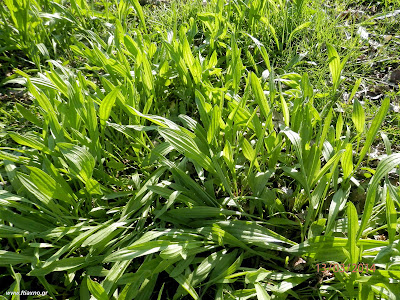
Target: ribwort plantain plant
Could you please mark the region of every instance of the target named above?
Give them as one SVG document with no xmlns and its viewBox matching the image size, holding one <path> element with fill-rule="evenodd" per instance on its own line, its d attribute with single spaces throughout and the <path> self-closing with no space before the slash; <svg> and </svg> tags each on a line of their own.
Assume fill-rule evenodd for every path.
<svg viewBox="0 0 400 300">
<path fill-rule="evenodd" d="M 336 110 L 333 101 L 343 87 L 342 76 L 349 57 L 341 58 L 333 45 L 326 44 L 326 68 L 330 70 L 331 87 L 322 92 L 315 89 L 310 74 L 287 71 L 279 65 L 265 39 L 258 36 L 258 30 L 266 24 L 265 18 L 288 18 L 288 13 L 301 20 L 307 3 L 303 1 L 215 1 L 179 26 L 167 28 L 149 23 L 138 1 L 74 1 L 70 4 L 35 0 L 32 6 L 50 10 L 56 7 L 59 18 L 81 25 L 70 39 L 70 57 L 80 61 L 78 69 L 55 57 L 35 75 L 17 69 L 11 83 L 25 85 L 34 110 L 17 103 L 18 112 L 30 125 L 23 133 L 6 131 L 7 144 L 0 147 L 0 245 L 1 291 L 8 299 L 11 291 L 46 289 L 49 298 L 88 299 L 298 299 L 330 297 L 349 299 L 396 299 L 400 293 L 398 226 L 399 192 L 397 184 L 388 177 L 400 165 L 400 153 L 392 153 L 388 139 L 383 135 L 387 153 L 375 167 L 369 164 L 368 155 L 388 114 L 390 100 L 386 97 L 371 122 L 367 122 L 365 106 L 355 97 L 362 80 L 357 80 L 352 88 L 349 101 L 354 99 L 351 114 Z M 307 22 L 282 25 L 272 38 L 280 51 L 293 42 L 301 30 L 307 30 Z M 359 265 L 363 263 L 375 268 L 360 272 L 316 272 L 316 265 Z M 356 203 L 353 194 L 364 189 L 362 210 Z M 387 240 L 373 239 L 374 233 L 387 232 Z M 88 28 L 95 19 L 101 19 L 101 26 Z M 368 170 L 372 175 L 368 181 L 359 174 Z M 177 5 L 172 5 L 172 14 L 177 18 Z M 323 109 L 318 101 L 329 99 Z M 98 6 L 109 8 L 100 14 Z"/>
</svg>

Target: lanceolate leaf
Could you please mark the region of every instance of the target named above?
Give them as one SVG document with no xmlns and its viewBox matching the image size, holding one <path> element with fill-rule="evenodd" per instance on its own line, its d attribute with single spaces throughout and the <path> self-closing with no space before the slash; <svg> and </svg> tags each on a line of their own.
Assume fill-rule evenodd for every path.
<svg viewBox="0 0 400 300">
<path fill-rule="evenodd" d="M 100 105 L 99 114 L 100 118 L 100 122 L 102 130 L 104 130 L 106 122 L 108 119 L 110 115 L 113 106 L 120 90 L 118 87 L 115 87 L 102 101 Z"/>
<path fill-rule="evenodd" d="M 390 243 L 393 243 L 395 240 L 396 231 L 397 227 L 397 213 L 394 204 L 393 199 L 392 199 L 390 194 L 389 189 L 387 189 L 386 198 L 386 217 L 388 225 L 388 235 Z"/>
<path fill-rule="evenodd" d="M 358 133 L 362 133 L 364 131 L 365 121 L 365 115 L 364 110 L 361 105 L 359 101 L 356 99 L 354 99 L 353 110 L 352 119 L 355 127 Z"/>
<path fill-rule="evenodd" d="M 340 79 L 341 71 L 341 65 L 340 58 L 337 52 L 333 46 L 329 44 L 327 44 L 328 55 L 329 63 L 329 67 L 331 72 L 333 84 L 335 89 L 338 87 Z"/>
<path fill-rule="evenodd" d="M 74 204 L 73 196 L 69 194 L 69 191 L 65 190 L 62 183 L 58 183 L 56 179 L 54 179 L 49 175 L 43 171 L 37 168 L 33 167 L 28 167 L 31 172 L 30 177 L 32 181 L 37 187 L 38 189 L 46 195 L 52 198 L 62 200 L 70 204 Z"/>
<path fill-rule="evenodd" d="M 34 257 L 27 256 L 13 252 L 8 251 L 0 250 L 0 265 L 6 266 L 9 265 L 21 264 L 25 263 L 29 263 L 34 261 Z"/>
<path fill-rule="evenodd" d="M 43 142 L 43 140 L 40 136 L 32 134 L 28 134 L 22 135 L 15 133 L 9 133 L 10 137 L 16 142 L 22 145 L 23 145 L 39 150 L 46 152 L 44 153 L 49 153 L 49 151 Z"/>
<path fill-rule="evenodd" d="M 389 171 L 390 171 L 396 166 L 400 163 L 400 154 L 396 153 L 389 156 L 385 158 L 379 163 L 376 171 L 369 184 L 368 189 L 364 210 L 361 223 L 359 230 L 357 234 L 357 238 L 360 238 L 367 225 L 372 214 L 373 207 L 375 203 L 375 199 L 377 191 L 378 186 L 382 178 L 387 175 Z"/>
<path fill-rule="evenodd" d="M 141 25 L 146 33 L 147 32 L 146 23 L 144 18 L 144 14 L 141 6 L 138 0 L 131 0 L 128 2 L 132 2 L 134 8 L 139 17 L 141 24 Z"/>
<path fill-rule="evenodd" d="M 254 73 L 251 73 L 250 76 L 251 84 L 253 92 L 255 96 L 255 99 L 260 108 L 261 112 L 265 119 L 267 119 L 270 111 L 270 107 L 267 100 L 258 78 L 257 77 Z"/>
<path fill-rule="evenodd" d="M 57 145 L 60 149 L 69 164 L 70 169 L 74 175 L 79 176 L 83 182 L 87 183 L 86 182 L 90 180 L 92 176 L 95 163 L 95 159 L 88 150 L 82 147 L 71 144 L 63 143 L 58 143 Z"/>
<path fill-rule="evenodd" d="M 267 300 L 271 299 L 269 295 L 266 290 L 262 287 L 260 283 L 255 283 L 255 287 L 257 292 L 257 299 L 260 300 Z"/>
<path fill-rule="evenodd" d="M 290 33 L 287 43 L 291 43 L 290 42 L 297 33 L 303 29 L 309 27 L 311 24 L 311 22 L 306 22 L 302 24 L 297 27 Z"/>
<path fill-rule="evenodd" d="M 215 172 L 210 158 L 206 154 L 201 151 L 198 146 L 192 138 L 183 132 L 175 130 L 163 128 L 160 128 L 159 131 L 162 137 L 172 145 L 176 149 L 190 159 L 197 163 L 201 166 L 208 171 Z"/>
<path fill-rule="evenodd" d="M 347 216 L 348 220 L 347 229 L 349 243 L 348 250 L 349 248 L 350 258 L 350 262 L 353 263 L 357 263 L 359 260 L 359 250 L 357 246 L 356 247 L 357 241 L 357 236 L 356 236 L 358 229 L 359 226 L 358 221 L 358 217 L 356 209 L 353 203 L 352 202 L 348 202 L 347 211 Z"/>
<path fill-rule="evenodd" d="M 98 283 L 93 281 L 89 278 L 87 278 L 87 285 L 90 292 L 97 300 L 107 300 L 109 299 L 103 287 Z"/>
<path fill-rule="evenodd" d="M 356 170 L 361 163 L 361 162 L 364 158 L 372 144 L 381 125 L 386 115 L 389 108 L 390 102 L 389 98 L 385 98 L 382 102 L 380 108 L 372 122 L 371 126 L 366 135 L 366 140 L 363 147 L 360 152 L 359 159 L 355 168 Z"/>
<path fill-rule="evenodd" d="M 346 146 L 345 151 L 341 158 L 341 163 L 343 171 L 343 175 L 346 180 L 352 173 L 353 169 L 353 153 L 352 144 L 350 143 L 349 142 Z"/>
<path fill-rule="evenodd" d="M 326 234 L 330 233 L 331 229 L 332 229 L 340 208 L 343 204 L 343 202 L 347 200 L 346 197 L 345 192 L 341 189 L 339 189 L 334 195 L 330 205 L 328 219 L 327 225 L 325 230 Z"/>
</svg>

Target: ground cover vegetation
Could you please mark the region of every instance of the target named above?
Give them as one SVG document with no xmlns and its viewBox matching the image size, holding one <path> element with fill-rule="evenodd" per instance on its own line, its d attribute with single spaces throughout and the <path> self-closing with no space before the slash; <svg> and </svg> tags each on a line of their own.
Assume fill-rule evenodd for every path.
<svg viewBox="0 0 400 300">
<path fill-rule="evenodd" d="M 399 82 L 400 6 L 398 2 L 305 1 L 260 0 L 140 2 L 136 0 L 104 1 L 64 0 L 4 0 L 0 5 L 0 69 L 1 73 L 0 176 L 0 299 L 21 299 L 6 292 L 47 291 L 46 299 L 400 299 L 399 188 Z"/>
</svg>

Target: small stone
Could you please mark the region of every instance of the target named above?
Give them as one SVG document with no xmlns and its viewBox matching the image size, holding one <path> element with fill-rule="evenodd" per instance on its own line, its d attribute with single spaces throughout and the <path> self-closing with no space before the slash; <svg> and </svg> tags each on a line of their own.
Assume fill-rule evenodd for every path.
<svg viewBox="0 0 400 300">
<path fill-rule="evenodd" d="M 389 81 L 393 83 L 400 83 L 400 69 L 398 69 L 393 71 L 392 71 L 391 75 L 390 73 Z"/>
<path fill-rule="evenodd" d="M 387 42 L 391 40 L 392 39 L 392 35 L 384 35 L 384 39 L 386 43 Z"/>
<path fill-rule="evenodd" d="M 390 108 L 393 112 L 398 113 L 400 112 L 400 106 L 396 104 L 390 104 Z"/>
</svg>

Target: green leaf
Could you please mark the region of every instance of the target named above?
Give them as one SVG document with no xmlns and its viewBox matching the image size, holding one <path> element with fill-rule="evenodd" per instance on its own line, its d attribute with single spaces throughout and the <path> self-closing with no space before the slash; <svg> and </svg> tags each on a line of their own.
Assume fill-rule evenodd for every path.
<svg viewBox="0 0 400 300">
<path fill-rule="evenodd" d="M 188 218 L 188 219 L 193 218 L 193 219 L 200 218 L 216 218 L 224 216 L 241 215 L 241 213 L 236 211 L 225 209 L 215 207 L 201 206 L 193 206 L 195 207 L 186 208 L 182 208 L 170 210 L 168 213 L 170 215 L 175 215 L 185 219 Z"/>
<path fill-rule="evenodd" d="M 329 61 L 329 67 L 332 77 L 332 81 L 335 89 L 335 91 L 338 86 L 340 78 L 341 71 L 340 66 L 341 65 L 340 58 L 337 52 L 333 46 L 329 44 L 327 44 L 328 57 Z"/>
<path fill-rule="evenodd" d="M 43 171 L 35 167 L 27 167 L 31 171 L 30 178 L 39 190 L 44 194 L 54 199 L 62 200 L 70 204 L 75 204 L 73 197 L 69 193 L 69 191 L 65 190 L 63 184 L 59 183 L 49 175 Z"/>
<path fill-rule="evenodd" d="M 299 134 L 293 131 L 286 127 L 285 129 L 280 132 L 284 134 L 285 134 L 291 142 L 293 145 L 295 149 L 297 158 L 298 158 L 301 167 L 300 169 L 302 178 L 304 178 L 304 180 L 302 180 L 303 187 L 304 187 L 308 195 L 310 195 L 310 187 L 308 183 L 308 177 L 305 168 L 303 160 L 302 142 Z"/>
<path fill-rule="evenodd" d="M 336 141 L 340 141 L 340 140 L 342 133 L 344 123 L 342 115 L 342 113 L 339 113 L 339 115 L 338 119 L 336 123 Z"/>
<path fill-rule="evenodd" d="M 29 272 L 29 276 L 44 276 L 53 272 L 57 272 L 71 270 L 75 270 L 83 267 L 85 262 L 85 258 L 83 257 L 69 257 L 50 263 L 50 264 L 46 263 L 43 266 L 34 268 L 33 270 Z"/>
<path fill-rule="evenodd" d="M 267 300 L 271 299 L 271 298 L 267 292 L 261 285 L 260 283 L 255 283 L 255 287 L 257 294 L 257 299 L 260 300 Z"/>
<path fill-rule="evenodd" d="M 307 178 L 304 177 L 304 174 L 303 174 L 297 170 L 289 167 L 281 167 L 284 172 L 289 176 L 296 180 L 299 184 L 300 183 L 303 188 L 307 190 L 308 187 Z"/>
<path fill-rule="evenodd" d="M 356 129 L 358 133 L 362 133 L 364 131 L 365 121 L 365 113 L 360 103 L 357 99 L 354 99 L 353 109 L 352 120 Z"/>
<path fill-rule="evenodd" d="M 359 227 L 358 220 L 357 210 L 352 202 L 348 202 L 347 207 L 347 212 L 348 222 L 347 229 L 349 246 L 348 247 L 350 255 L 350 263 L 358 263 L 359 259 L 359 250 L 357 246 L 356 247 L 357 241 L 357 232 Z"/>
<path fill-rule="evenodd" d="M 147 33 L 146 23 L 145 20 L 143 11 L 141 6 L 138 0 L 129 0 L 129 2 L 131 2 L 135 10 L 138 15 L 140 20 L 140 24 L 143 28 L 146 33 Z"/>
<path fill-rule="evenodd" d="M 145 54 L 143 52 L 142 57 L 142 69 L 143 77 L 142 75 L 143 80 L 148 92 L 148 96 L 155 92 L 154 91 L 154 80 L 150 63 Z M 151 99 L 150 97 L 147 101 L 147 102 L 145 107 L 152 103 Z M 148 113 L 148 109 L 144 109 L 144 113 Z"/>
<path fill-rule="evenodd" d="M 304 242 L 294 246 L 285 251 L 294 255 L 306 255 L 314 258 L 319 261 L 326 262 L 331 260 L 334 261 L 345 261 L 346 256 L 343 251 L 349 243 L 347 238 L 342 238 L 330 236 L 319 236 L 308 239 Z M 367 239 L 358 239 L 357 246 L 361 248 L 362 247 L 364 251 L 370 249 L 377 247 L 383 247 L 388 245 L 388 241 L 383 241 Z"/>
<path fill-rule="evenodd" d="M 36 258 L 8 251 L 0 250 L 0 265 L 6 266 L 11 265 L 33 263 L 35 259 Z"/>
<path fill-rule="evenodd" d="M 390 195 L 389 189 L 387 189 L 386 198 L 386 216 L 388 228 L 388 232 L 389 242 L 392 243 L 395 241 L 396 231 L 398 225 L 397 218 L 397 213 L 394 204 L 393 200 Z"/>
<path fill-rule="evenodd" d="M 316 182 L 325 175 L 329 168 L 333 168 L 334 171 L 342 155 L 345 150 L 343 149 L 342 149 L 329 159 L 329 160 L 320 170 L 316 176 L 312 184 L 313 185 L 315 185 Z"/>
<path fill-rule="evenodd" d="M 59 212 L 58 208 L 55 204 L 52 199 L 47 193 L 42 191 L 42 189 L 46 191 L 47 191 L 47 187 L 43 184 L 39 184 L 39 187 L 35 184 L 27 174 L 21 173 L 17 173 L 17 177 L 24 187 L 46 206 L 50 207 L 58 212 Z M 36 180 L 39 181 L 39 179 Z"/>
<path fill-rule="evenodd" d="M 330 205 L 328 217 L 328 220 L 326 228 L 325 233 L 328 234 L 330 233 L 333 227 L 337 217 L 339 210 L 340 207 L 347 201 L 345 192 L 341 189 L 339 189 L 334 195 Z"/>
<path fill-rule="evenodd" d="M 291 32 L 287 41 L 287 43 L 290 43 L 294 36 L 300 31 L 305 28 L 309 27 L 312 23 L 313 22 L 306 22 L 302 24 L 297 27 Z"/>
<path fill-rule="evenodd" d="M 87 278 L 87 285 L 90 292 L 97 300 L 107 300 L 109 299 L 107 294 L 103 288 L 99 283 L 93 281 L 89 278 Z"/>
<path fill-rule="evenodd" d="M 327 176 L 323 176 L 317 186 L 314 190 L 311 195 L 310 203 L 313 209 L 317 209 L 319 205 L 323 198 L 324 192 L 326 188 L 328 183 Z"/>
<path fill-rule="evenodd" d="M 165 128 L 159 128 L 159 132 L 162 137 L 168 142 L 177 150 L 182 153 L 187 157 L 197 163 L 205 169 L 211 172 L 215 172 L 214 167 L 212 164 L 211 159 L 203 152 L 199 148 L 195 141 L 187 134 L 181 131 Z"/>
<path fill-rule="evenodd" d="M 381 132 L 381 136 L 383 140 L 385 146 L 386 152 L 387 155 L 391 155 L 392 153 L 391 147 L 391 143 L 389 139 L 385 133 Z"/>
<path fill-rule="evenodd" d="M 290 123 L 290 115 L 288 106 L 282 94 L 280 94 L 281 104 L 283 115 L 286 127 L 289 127 Z"/>
<path fill-rule="evenodd" d="M 53 127 L 54 133 L 58 136 L 56 137 L 61 137 L 62 128 L 58 119 L 56 111 L 54 107 L 48 98 L 45 94 L 38 91 L 36 87 L 32 84 L 30 80 L 28 78 L 27 85 L 28 89 L 31 94 L 32 92 L 32 94 L 38 102 L 41 108 L 45 111 L 51 122 L 51 126 Z"/>
<path fill-rule="evenodd" d="M 359 78 L 355 83 L 352 90 L 351 95 L 349 97 L 348 102 L 350 102 L 352 100 L 356 93 L 361 83 L 362 79 L 363 78 Z"/>
<path fill-rule="evenodd" d="M 286 246 L 281 245 L 292 245 L 296 244 L 296 243 L 280 235 L 273 231 L 261 226 L 255 222 L 247 222 L 238 220 L 234 221 L 223 221 L 214 223 L 224 230 L 240 240 L 250 245 L 256 245 L 263 248 L 268 249 L 274 249 L 285 250 Z"/>
<path fill-rule="evenodd" d="M 106 122 L 108 119 L 111 113 L 112 108 L 114 104 L 119 92 L 120 92 L 120 88 L 119 87 L 115 87 L 101 102 L 99 110 L 100 123 L 102 130 L 104 130 Z"/>
<path fill-rule="evenodd" d="M 303 155 L 301 139 L 300 135 L 296 132 L 293 131 L 288 128 L 283 129 L 285 130 L 280 131 L 285 134 L 293 145 L 295 149 L 296 153 L 296 155 L 301 165 L 303 166 Z"/>
<path fill-rule="evenodd" d="M 93 246 L 94 247 L 99 246 L 100 243 L 104 243 L 110 241 L 113 237 L 121 232 L 120 228 L 127 224 L 125 223 L 127 222 L 115 222 L 110 225 L 108 224 L 103 228 L 98 231 L 86 239 L 81 245 L 83 247 L 89 246 Z"/>
<path fill-rule="evenodd" d="M 189 280 L 183 275 L 181 274 L 173 277 L 190 295 L 194 300 L 200 299 L 196 291 Z M 166 271 L 170 274 L 173 272 L 174 268 L 171 266 L 169 267 L 168 267 Z"/>
<path fill-rule="evenodd" d="M 30 160 L 31 160 L 30 158 L 18 155 L 15 155 L 4 151 L 0 151 L 0 159 L 3 160 L 8 160 L 12 162 L 19 163 L 26 163 Z"/>
<path fill-rule="evenodd" d="M 366 135 L 366 140 L 362 149 L 361 150 L 359 155 L 359 159 L 355 168 L 356 169 L 358 168 L 368 151 L 373 142 L 380 127 L 386 115 L 390 105 L 390 102 L 389 98 L 385 98 L 382 102 L 380 108 L 372 122 L 371 126 Z"/>
<path fill-rule="evenodd" d="M 43 142 L 44 142 L 42 138 L 38 135 L 32 133 L 28 133 L 24 135 L 21 135 L 17 133 L 9 133 L 9 136 L 16 142 L 21 145 L 23 145 L 42 151 L 46 152 L 44 153 L 49 153 L 49 151 Z"/>
<path fill-rule="evenodd" d="M 212 113 L 211 120 L 209 128 L 207 132 L 207 140 L 209 144 L 211 144 L 215 137 L 218 140 L 220 124 L 221 113 L 219 107 L 217 106 L 216 105 L 213 109 Z"/>
<path fill-rule="evenodd" d="M 126 270 L 131 263 L 131 262 L 132 261 L 128 260 L 126 261 L 118 262 L 114 263 L 114 264 L 108 273 L 106 277 L 102 283 L 102 285 L 104 289 L 107 294 L 110 292 L 112 288 L 124 274 Z"/>
<path fill-rule="evenodd" d="M 277 46 L 279 52 L 281 49 L 281 44 L 278 39 L 275 28 L 271 25 L 267 18 L 263 17 L 261 17 L 261 21 L 265 23 L 269 29 Z M 275 5 L 275 2 L 274 3 Z"/>
<path fill-rule="evenodd" d="M 71 144 L 65 143 L 58 143 L 57 145 L 60 149 L 63 155 L 69 164 L 70 170 L 73 174 L 77 176 L 85 183 L 91 179 L 93 172 L 95 164 L 95 159 L 87 149 L 82 147 Z"/>
<path fill-rule="evenodd" d="M 348 179 L 348 177 L 352 174 L 353 170 L 353 153 L 352 144 L 350 143 L 349 142 L 346 146 L 345 151 L 341 158 L 341 163 L 343 171 L 343 175 L 344 179 Z"/>
<path fill-rule="evenodd" d="M 331 107 L 325 119 L 324 124 L 321 135 L 318 137 L 319 145 L 319 149 L 322 150 L 324 143 L 326 140 L 327 134 L 332 120 L 333 112 L 332 108 Z"/>
<path fill-rule="evenodd" d="M 253 149 L 251 145 L 248 141 L 247 139 L 243 139 L 243 154 L 250 162 L 254 160 L 256 156 L 255 150 Z"/>
<path fill-rule="evenodd" d="M 372 211 L 375 204 L 375 199 L 378 186 L 382 178 L 387 175 L 389 171 L 390 171 L 396 166 L 400 163 L 400 153 L 396 153 L 386 157 L 379 163 L 375 173 L 371 180 L 368 188 L 367 195 L 364 208 L 364 212 L 362 218 L 360 227 L 357 236 L 358 240 L 360 238 L 367 225 L 372 214 Z"/>
<path fill-rule="evenodd" d="M 41 128 L 42 126 L 41 122 L 36 115 L 32 113 L 32 112 L 21 105 L 22 104 L 16 103 L 16 107 L 17 109 L 24 118 L 32 123 L 37 126 Z"/>
<path fill-rule="evenodd" d="M 270 111 L 270 108 L 266 97 L 262 88 L 259 80 L 255 74 L 251 73 L 250 75 L 250 79 L 251 85 L 255 98 L 256 103 L 259 105 L 261 112 L 265 119 L 266 120 L 268 119 L 268 115 Z"/>
<path fill-rule="evenodd" d="M 201 68 L 199 71 L 196 66 L 197 61 L 193 55 L 189 44 L 187 39 L 185 35 L 182 35 L 182 37 L 183 41 L 181 41 L 182 45 L 183 58 L 191 73 L 193 77 L 195 84 L 199 83 L 201 76 Z"/>
</svg>

